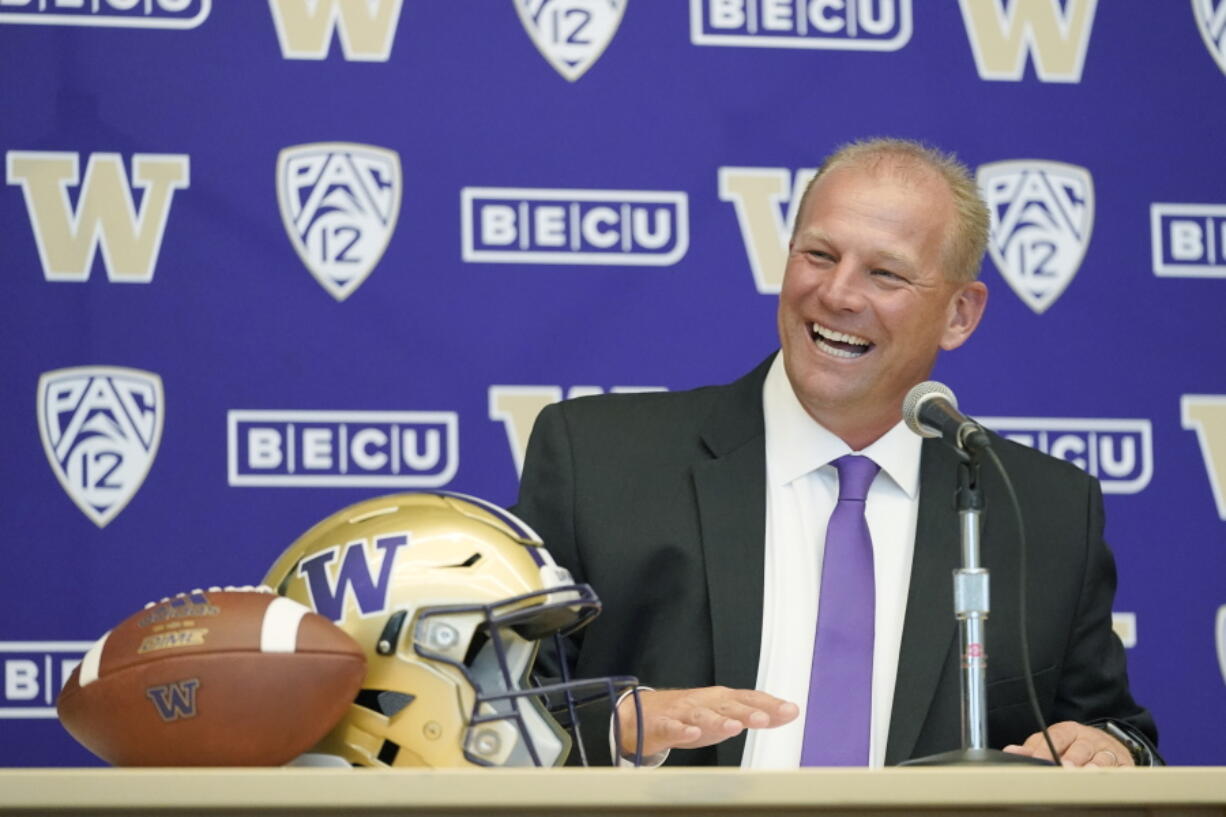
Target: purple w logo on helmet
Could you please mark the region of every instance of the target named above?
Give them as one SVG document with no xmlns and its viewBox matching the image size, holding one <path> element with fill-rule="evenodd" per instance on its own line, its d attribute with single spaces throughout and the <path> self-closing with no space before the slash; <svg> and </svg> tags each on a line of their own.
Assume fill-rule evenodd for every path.
<svg viewBox="0 0 1226 817">
<path fill-rule="evenodd" d="M 383 552 L 377 578 L 373 577 L 366 540 L 359 540 L 326 550 L 301 562 L 296 573 L 306 578 L 312 608 L 325 617 L 335 622 L 343 620 L 347 597 L 351 595 L 363 616 L 387 610 L 391 571 L 398 549 L 408 544 L 409 536 L 404 533 L 376 537 L 373 548 Z M 333 578 L 327 566 L 335 560 L 343 549 L 343 555 Z"/>
</svg>

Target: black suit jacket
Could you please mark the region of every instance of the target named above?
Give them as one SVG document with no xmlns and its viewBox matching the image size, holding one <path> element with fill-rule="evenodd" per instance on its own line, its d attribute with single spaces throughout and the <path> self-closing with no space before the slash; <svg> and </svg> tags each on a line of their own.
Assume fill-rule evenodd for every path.
<svg viewBox="0 0 1226 817">
<path fill-rule="evenodd" d="M 771 358 L 735 383 L 685 392 L 598 396 L 548 406 L 538 417 L 527 451 L 516 513 L 539 532 L 553 555 L 581 582 L 591 583 L 604 604 L 604 613 L 576 638 L 575 677 L 629 674 L 656 688 L 755 687 L 761 632 L 766 482 L 762 388 Z M 1040 703 L 1047 721 L 1115 719 L 1156 740 L 1152 718 L 1129 695 L 1123 647 L 1110 628 L 1115 566 L 1102 537 L 1103 515 L 1099 483 L 1071 465 L 997 437 L 993 443 L 1019 494 L 1026 527 L 1031 658 Z M 912 572 L 886 756 L 886 765 L 960 747 L 959 660 L 951 574 L 961 563 L 955 500 L 957 457 L 938 440 L 926 440 L 921 456 L 921 492 Z M 983 563 L 992 573 L 992 605 L 988 627 L 989 741 L 994 748 L 1021 742 L 1036 729 L 1024 688 L 1018 632 L 1018 535 L 1005 489 L 995 471 L 985 463 L 982 477 L 988 504 L 983 526 Z M 668 763 L 738 765 L 744 736 L 705 749 L 673 752 Z"/>
</svg>

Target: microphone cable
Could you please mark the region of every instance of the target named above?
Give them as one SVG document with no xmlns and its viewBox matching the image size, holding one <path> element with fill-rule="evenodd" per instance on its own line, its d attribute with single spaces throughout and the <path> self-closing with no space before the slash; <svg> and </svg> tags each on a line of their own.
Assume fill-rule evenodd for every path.
<svg viewBox="0 0 1226 817">
<path fill-rule="evenodd" d="M 988 454 L 1005 485 L 1015 516 L 1019 540 L 1019 568 L 1018 572 L 1019 590 L 1018 608 L 1019 616 L 1019 633 L 1021 645 L 1021 654 L 1027 694 L 1032 711 L 1055 765 L 1062 766 L 1059 753 L 1055 749 L 1039 704 L 1033 678 L 1028 635 L 1027 612 L 1027 568 L 1027 550 L 1023 519 L 1018 498 L 1010 478 L 992 447 L 987 445 L 982 450 Z"/>
</svg>

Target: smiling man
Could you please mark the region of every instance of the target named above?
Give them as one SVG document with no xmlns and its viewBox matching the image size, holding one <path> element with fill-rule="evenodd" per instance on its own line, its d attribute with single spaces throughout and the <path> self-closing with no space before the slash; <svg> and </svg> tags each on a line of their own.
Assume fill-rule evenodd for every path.
<svg viewBox="0 0 1226 817">
<path fill-rule="evenodd" d="M 517 514 L 536 527 L 560 563 L 599 592 L 606 611 L 576 640 L 575 675 L 633 674 L 652 689 L 643 693 L 645 753 L 657 762 L 791 769 L 801 765 L 887 765 L 960 747 L 958 643 L 949 576 L 959 563 L 955 454 L 937 440 L 920 440 L 900 420 L 905 392 L 928 377 L 940 351 L 957 349 L 971 336 L 984 312 L 988 289 L 976 279 L 986 243 L 988 213 L 966 168 L 949 155 L 903 140 L 872 140 L 843 147 L 824 162 L 799 207 L 777 313 L 781 351 L 735 383 L 685 392 L 583 398 L 550 406 L 538 418 L 526 455 Z M 994 437 L 994 446 L 1017 486 L 1027 528 L 1031 654 L 1039 700 L 1063 764 L 1107 766 L 1157 762 L 1153 721 L 1129 694 L 1123 647 L 1110 629 L 1115 567 L 1102 537 L 1101 491 L 1096 481 L 1068 464 Z M 1017 636 L 1016 533 L 1007 514 L 989 514 L 982 534 L 994 582 L 988 689 L 989 742 L 1009 752 L 1047 756 L 1027 704 Z M 983 474 L 988 498 L 1005 496 L 995 473 Z M 623 717 L 623 753 L 632 748 L 636 725 Z"/>
<path fill-rule="evenodd" d="M 960 225 L 952 184 L 960 181 L 956 168 L 947 161 L 924 163 L 922 153 L 905 152 L 902 144 L 887 153 L 882 142 L 854 146 L 828 160 L 808 190 L 795 225 L 780 301 L 778 322 L 786 375 L 803 408 L 814 419 L 857 451 L 875 441 L 898 423 L 905 392 L 930 374 L 939 349 L 951 350 L 961 345 L 977 326 L 986 302 L 987 288 L 975 279 L 987 229 L 987 214 L 970 207 L 965 223 Z M 972 243 L 973 265 L 968 265 L 966 245 Z"/>
</svg>

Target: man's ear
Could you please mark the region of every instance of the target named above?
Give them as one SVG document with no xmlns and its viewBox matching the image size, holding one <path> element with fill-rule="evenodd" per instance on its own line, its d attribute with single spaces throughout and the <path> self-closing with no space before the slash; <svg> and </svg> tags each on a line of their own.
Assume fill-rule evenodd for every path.
<svg viewBox="0 0 1226 817">
<path fill-rule="evenodd" d="M 986 285 L 980 281 L 974 281 L 960 286 L 950 301 L 947 323 L 941 341 L 941 348 L 948 351 L 958 348 L 970 337 L 980 322 L 987 302 L 988 292 Z"/>
</svg>

